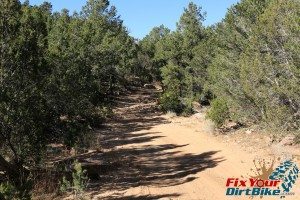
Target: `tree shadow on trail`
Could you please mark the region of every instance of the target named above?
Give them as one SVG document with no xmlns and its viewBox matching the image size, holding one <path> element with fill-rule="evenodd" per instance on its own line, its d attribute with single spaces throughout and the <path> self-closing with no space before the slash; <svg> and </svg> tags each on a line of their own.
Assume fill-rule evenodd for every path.
<svg viewBox="0 0 300 200">
<path fill-rule="evenodd" d="M 102 173 L 98 175 L 98 180 L 94 180 L 93 185 L 102 191 L 117 190 L 124 190 L 132 187 L 145 186 L 165 187 L 178 185 L 192 181 L 198 178 L 194 175 L 206 169 L 215 167 L 220 162 L 224 160 L 221 158 L 211 158 L 219 151 L 211 151 L 199 154 L 182 154 L 181 151 L 174 150 L 183 146 L 181 146 L 170 144 L 165 145 L 151 146 L 145 148 L 121 149 L 109 152 L 104 155 L 108 160 L 114 158 L 118 160 L 118 162 L 111 162 L 113 165 L 106 165 L 105 169 L 102 168 Z M 173 149 L 173 151 L 169 152 L 168 151 Z"/>
<path fill-rule="evenodd" d="M 145 132 L 150 129 L 156 125 L 170 123 L 170 122 L 163 117 L 163 114 L 158 107 L 155 100 L 158 92 L 154 90 L 151 90 L 147 92 L 143 91 L 136 90 L 133 92 L 126 95 L 128 96 L 118 97 L 117 102 L 114 109 L 115 115 L 104 124 L 96 133 L 98 133 L 98 139 L 102 149 L 109 149 L 128 144 L 148 142 L 155 139 L 162 137 L 158 135 L 153 135 L 154 133 Z M 133 133 L 138 131 L 146 131 L 143 133 Z M 152 134 L 152 136 L 148 135 Z"/>
<path fill-rule="evenodd" d="M 193 181 L 198 178 L 196 174 L 206 169 L 215 167 L 224 160 L 222 157 L 217 157 L 218 151 L 214 151 L 202 152 L 198 154 L 183 153 L 182 148 L 189 145 L 165 144 L 156 145 L 148 143 L 163 137 L 159 132 L 151 132 L 151 128 L 156 125 L 165 123 L 169 123 L 166 119 L 162 117 L 156 105 L 149 103 L 144 103 L 127 107 L 121 107 L 117 116 L 106 124 L 103 128 L 98 131 L 100 144 L 104 151 L 100 153 L 96 152 L 92 155 L 87 156 L 91 160 L 102 160 L 102 165 L 96 166 L 92 169 L 93 173 L 89 173 L 91 181 L 89 188 L 91 192 L 95 192 L 101 194 L 112 191 L 123 191 L 129 188 L 141 186 L 144 187 L 152 186 L 157 187 L 165 187 L 178 185 Z M 157 199 L 167 197 L 177 197 L 181 194 L 171 194 L 169 195 L 153 196 L 149 195 L 143 196 L 126 196 L 118 195 L 107 199 L 125 200 L 132 199 Z M 130 99 L 130 102 L 139 101 L 137 96 L 135 100 Z"/>
</svg>

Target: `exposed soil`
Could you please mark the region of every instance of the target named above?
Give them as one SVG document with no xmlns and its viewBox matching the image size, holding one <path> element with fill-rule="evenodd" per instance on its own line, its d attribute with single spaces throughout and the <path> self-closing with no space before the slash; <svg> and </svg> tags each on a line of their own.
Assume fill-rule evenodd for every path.
<svg viewBox="0 0 300 200">
<path fill-rule="evenodd" d="M 267 136 L 256 133 L 249 134 L 245 133 L 215 136 L 213 124 L 205 118 L 205 107 L 201 112 L 187 118 L 160 112 L 157 105 L 157 90 L 153 89 L 142 90 L 136 89 L 125 96 L 119 97 L 116 101 L 115 116 L 106 123 L 102 128 L 97 131 L 98 137 L 98 142 L 101 147 L 101 151 L 92 152 L 85 155 L 87 161 L 91 163 L 98 159 L 104 160 L 104 164 L 99 168 L 95 167 L 87 197 L 91 199 L 118 200 L 134 200 L 139 199 L 143 200 L 158 199 L 215 200 L 232 199 L 233 197 L 227 198 L 225 194 L 227 178 L 234 177 L 248 176 L 253 166 L 253 160 L 259 158 L 267 159 L 282 156 L 283 153 L 298 154 L 294 148 L 279 148 L 275 151 L 265 138 Z M 290 199 L 300 199 L 300 182 L 293 191 L 297 194 Z"/>
</svg>

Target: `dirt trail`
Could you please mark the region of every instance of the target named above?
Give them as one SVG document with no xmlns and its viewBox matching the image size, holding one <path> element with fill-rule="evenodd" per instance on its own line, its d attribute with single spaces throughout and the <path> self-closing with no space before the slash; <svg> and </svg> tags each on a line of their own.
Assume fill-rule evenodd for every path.
<svg viewBox="0 0 300 200">
<path fill-rule="evenodd" d="M 145 200 L 154 199 L 177 199 L 198 200 L 202 199 L 213 200 L 233 199 L 225 196 L 225 187 L 226 179 L 230 177 L 239 177 L 247 175 L 253 166 L 253 159 L 258 156 L 262 156 L 263 150 L 251 153 L 239 149 L 237 144 L 229 143 L 225 143 L 218 138 L 212 135 L 212 124 L 206 120 L 203 113 L 187 118 L 165 115 L 158 110 L 155 100 L 156 90 L 145 90 L 147 91 L 136 90 L 126 96 L 117 99 L 117 105 L 115 110 L 116 116 L 107 123 L 99 132 L 101 145 L 106 156 L 110 158 L 110 163 L 118 163 L 113 165 L 108 165 L 107 169 L 99 179 L 101 183 L 98 187 L 96 183 L 94 188 L 90 193 L 90 197 L 94 199 L 116 200 L 125 199 L 132 200 L 141 199 Z M 296 199 L 297 195 L 290 199 Z M 267 150 L 264 154 L 268 155 Z"/>
</svg>

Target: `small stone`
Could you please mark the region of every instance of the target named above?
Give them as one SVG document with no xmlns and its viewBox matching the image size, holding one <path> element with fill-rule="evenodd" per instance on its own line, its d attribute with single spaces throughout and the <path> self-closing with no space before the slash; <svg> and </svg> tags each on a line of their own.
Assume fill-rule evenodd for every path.
<svg viewBox="0 0 300 200">
<path fill-rule="evenodd" d="M 228 132 L 232 130 L 238 129 L 241 125 L 239 123 L 231 121 L 227 121 L 220 129 L 223 131 L 221 132 Z"/>
<path fill-rule="evenodd" d="M 195 112 L 199 112 L 197 113 L 201 112 L 201 109 L 202 107 L 200 103 L 194 101 L 193 103 L 192 101 L 193 111 Z"/>
<path fill-rule="evenodd" d="M 288 135 L 281 140 L 279 144 L 283 145 L 281 146 L 286 146 L 293 145 L 294 144 L 295 136 L 290 134 L 291 135 Z"/>
</svg>

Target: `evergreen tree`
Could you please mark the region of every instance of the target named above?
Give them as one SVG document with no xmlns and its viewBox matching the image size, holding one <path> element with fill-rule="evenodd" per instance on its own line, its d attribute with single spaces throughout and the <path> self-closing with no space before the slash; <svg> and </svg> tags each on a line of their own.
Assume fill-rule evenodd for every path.
<svg viewBox="0 0 300 200">
<path fill-rule="evenodd" d="M 170 34 L 170 30 L 162 25 L 158 27 L 154 27 L 150 32 L 144 39 L 139 42 L 139 45 L 141 49 L 141 52 L 144 56 L 142 61 L 141 59 L 142 66 L 145 70 L 148 77 L 146 78 L 150 81 L 161 81 L 161 78 L 160 69 L 167 64 L 168 60 L 164 55 L 161 55 L 163 52 L 162 46 L 164 46 L 166 38 Z"/>
<path fill-rule="evenodd" d="M 172 111 L 178 113 L 182 112 L 182 108 L 183 108 L 181 101 L 182 86 L 183 72 L 181 67 L 171 62 L 168 65 L 164 66 L 161 70 L 163 80 L 164 90 L 165 90 L 160 100 L 161 106 L 164 111 Z"/>
<path fill-rule="evenodd" d="M 263 1 L 245 0 L 230 9 L 224 21 L 220 23 L 217 29 L 219 48 L 213 61 L 209 68 L 209 73 L 211 88 L 216 96 L 226 100 L 230 113 L 231 118 L 247 124 L 265 122 L 268 126 L 286 130 L 297 130 L 299 126 L 298 110 L 299 104 L 299 92 L 296 85 L 299 85 L 299 71 L 296 66 L 299 65 L 299 59 L 296 55 L 299 50 L 297 43 L 297 37 L 299 40 L 299 29 L 295 28 L 298 24 L 295 20 L 299 14 L 299 4 L 292 0 L 286 1 Z"/>
<path fill-rule="evenodd" d="M 19 1 L 12 0 L 1 1 L 0 8 L 0 16 L 1 32 L 0 43 L 1 53 L 0 57 L 1 61 L 0 68 L 1 69 L 0 100 L 0 119 L 1 123 L 0 136 L 3 150 L 0 154 L 0 168 L 6 172 L 9 179 L 14 186 L 18 191 L 17 197 L 21 199 L 26 199 L 30 198 L 30 184 L 28 180 L 29 171 L 24 166 L 32 166 L 38 164 L 41 160 L 43 151 L 48 138 L 47 136 L 55 120 L 50 106 L 44 96 L 45 78 L 49 74 L 49 69 L 45 59 L 45 55 L 47 48 L 47 26 L 43 17 L 43 13 L 36 7 L 32 7 L 27 4 L 21 5 Z"/>
<path fill-rule="evenodd" d="M 163 63 L 171 62 L 177 65 L 180 69 L 182 76 L 180 83 L 180 90 L 179 97 L 181 106 L 179 104 L 178 107 L 184 107 L 183 111 L 188 114 L 192 112 L 192 103 L 196 98 L 196 96 L 200 96 L 205 81 L 200 82 L 199 80 L 203 80 L 204 79 L 199 79 L 194 75 L 205 76 L 206 70 L 200 70 L 198 66 L 194 62 L 197 56 L 196 54 L 199 49 L 199 47 L 204 49 L 205 48 L 203 44 L 206 36 L 206 31 L 202 24 L 205 18 L 205 13 L 202 12 L 202 8 L 197 6 L 193 3 L 190 3 L 187 8 L 184 9 L 184 12 L 180 18 L 179 22 L 177 24 L 177 29 L 174 33 L 169 34 L 157 43 L 156 47 L 156 51 L 155 58 L 166 61 Z M 164 83 L 165 93 L 169 93 L 168 89 Z M 168 79 L 165 74 L 163 77 L 163 82 L 165 81 L 164 79 Z M 171 68 L 167 64 L 166 69 Z M 204 47 L 200 47 L 201 44 Z"/>
</svg>

